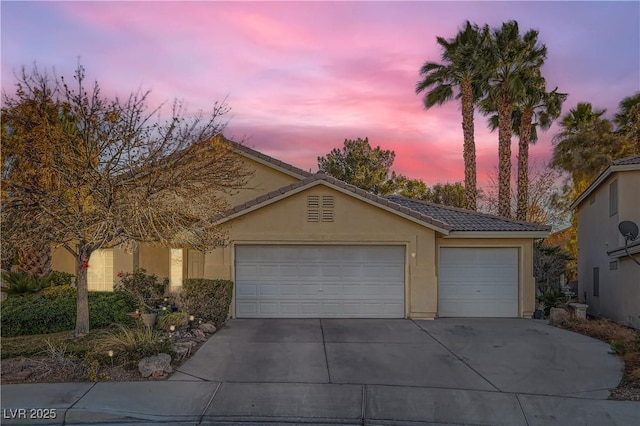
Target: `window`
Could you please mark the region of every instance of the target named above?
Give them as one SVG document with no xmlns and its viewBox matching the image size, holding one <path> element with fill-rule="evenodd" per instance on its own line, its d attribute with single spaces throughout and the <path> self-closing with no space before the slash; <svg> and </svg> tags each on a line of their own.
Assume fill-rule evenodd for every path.
<svg viewBox="0 0 640 426">
<path fill-rule="evenodd" d="M 593 296 L 595 297 L 599 297 L 599 267 L 594 267 L 593 270 Z"/>
<path fill-rule="evenodd" d="M 618 189 L 617 180 L 614 180 L 609 186 L 609 215 L 612 216 L 618 212 Z"/>
<path fill-rule="evenodd" d="M 112 291 L 113 289 L 114 278 L 113 269 L 113 249 L 100 249 L 102 250 L 97 250 L 92 253 L 89 260 L 89 267 L 87 270 L 87 274 L 88 290 L 95 291 Z"/>
<path fill-rule="evenodd" d="M 618 261 L 616 260 L 609 262 L 609 270 L 617 270 L 618 268 Z"/>
<path fill-rule="evenodd" d="M 174 289 L 182 287 L 183 277 L 183 249 L 170 249 L 170 284 L 172 292 Z"/>
</svg>

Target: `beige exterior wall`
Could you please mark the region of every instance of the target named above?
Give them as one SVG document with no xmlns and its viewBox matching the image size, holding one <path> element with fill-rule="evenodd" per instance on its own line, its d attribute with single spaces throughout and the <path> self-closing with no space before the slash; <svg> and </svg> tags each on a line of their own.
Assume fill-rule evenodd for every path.
<svg viewBox="0 0 640 426">
<path fill-rule="evenodd" d="M 578 267 L 579 299 L 589 305 L 588 312 L 593 315 L 606 317 L 640 329 L 640 267 L 627 258 L 618 258 L 610 257 L 607 252 L 624 246 L 624 240 L 617 227 L 621 221 L 630 220 L 640 224 L 640 171 L 625 171 L 613 173 L 578 206 Z M 618 194 L 618 212 L 610 216 L 609 204 L 610 185 L 617 180 Z M 594 296 L 594 267 L 599 269 L 599 296 Z M 615 266 L 610 262 L 617 262 L 616 269 L 609 269 Z"/>
<path fill-rule="evenodd" d="M 439 251 L 440 247 L 485 247 L 518 248 L 518 268 L 519 272 L 518 283 L 519 305 L 519 316 L 526 318 L 531 318 L 535 309 L 535 281 L 533 271 L 533 239 L 527 239 L 484 238 L 476 238 L 472 239 L 464 238 L 451 238 L 443 237 L 437 239 L 436 243 Z M 439 265 L 439 259 L 436 259 L 436 265 Z"/>
<path fill-rule="evenodd" d="M 54 249 L 52 253 L 52 270 L 60 271 L 76 275 L 76 264 L 74 256 L 67 250 L 63 247 L 59 247 Z"/>
<path fill-rule="evenodd" d="M 166 247 L 145 245 L 141 244 L 138 250 L 139 268 L 147 270 L 147 273 L 157 275 L 159 280 L 163 280 L 165 278 L 169 278 L 170 274 L 170 249 Z"/>
<path fill-rule="evenodd" d="M 205 260 L 205 277 L 212 278 L 234 279 L 234 246 L 241 244 L 355 244 L 400 245 L 406 247 L 405 264 L 405 311 L 408 318 L 435 318 L 437 311 L 437 289 L 435 257 L 435 232 L 422 226 L 327 187 L 319 185 L 232 220 L 225 225 L 229 231 L 233 244 L 227 247 L 217 249 L 207 254 Z M 334 222 L 307 222 L 307 195 L 331 195 L 335 197 Z M 230 314 L 235 315 L 235 300 Z"/>
<path fill-rule="evenodd" d="M 255 172 L 247 184 L 246 187 L 227 197 L 227 200 L 232 207 L 254 199 L 262 195 L 300 180 L 300 179 L 248 158 L 242 156 L 247 168 Z"/>
</svg>

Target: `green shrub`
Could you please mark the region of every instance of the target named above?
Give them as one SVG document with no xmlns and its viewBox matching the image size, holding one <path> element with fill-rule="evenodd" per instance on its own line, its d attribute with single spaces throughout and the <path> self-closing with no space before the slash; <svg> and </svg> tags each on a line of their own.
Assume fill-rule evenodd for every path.
<svg viewBox="0 0 640 426">
<path fill-rule="evenodd" d="M 563 293 L 562 291 L 557 288 L 550 286 L 546 286 L 542 288 L 542 289 L 540 294 L 536 297 L 537 302 L 544 306 L 544 314 L 545 318 L 549 316 L 551 308 L 561 307 L 567 303 L 568 299 Z"/>
<path fill-rule="evenodd" d="M 69 285 L 59 285 L 57 286 L 53 286 L 43 289 L 41 297 L 49 299 L 61 297 L 64 298 L 77 298 L 77 289 Z"/>
<path fill-rule="evenodd" d="M 15 298 L 7 298 L 0 306 L 1 336 L 6 337 L 40 334 L 45 334 L 73 330 L 76 322 L 77 302 L 77 297 L 56 296 L 48 297 L 38 296 Z M 122 323 L 129 324 L 134 321 L 126 314 L 136 309 L 135 301 L 129 296 L 120 292 L 89 292 L 89 303 L 90 327 L 95 328 L 104 327 L 113 323 Z"/>
<path fill-rule="evenodd" d="M 183 327 L 189 324 L 189 314 L 185 312 L 174 312 L 170 313 L 164 314 L 158 316 L 158 326 L 162 329 L 166 330 L 170 330 L 170 326 L 173 325 L 177 328 Z"/>
<path fill-rule="evenodd" d="M 213 321 L 216 326 L 221 325 L 227 318 L 232 297 L 233 289 L 233 282 L 228 280 L 190 279 L 185 279 L 183 285 L 181 296 L 181 310 L 202 319 Z"/>
<path fill-rule="evenodd" d="M 162 282 L 158 282 L 158 277 L 155 275 L 148 275 L 144 269 L 137 269 L 132 273 L 119 274 L 120 278 L 119 282 L 114 285 L 114 290 L 126 293 L 136 300 L 137 308 L 143 313 L 149 313 L 163 298 L 165 291 L 169 284 L 169 281 L 166 277 Z"/>
<path fill-rule="evenodd" d="M 47 278 L 49 282 L 50 286 L 73 286 L 75 276 L 72 274 L 60 271 L 52 271 Z"/>
<path fill-rule="evenodd" d="M 21 296 L 36 293 L 49 286 L 49 278 L 41 278 L 33 276 L 21 271 L 5 271 L 1 273 L 2 287 L 2 292 L 6 293 L 9 296 Z"/>
</svg>

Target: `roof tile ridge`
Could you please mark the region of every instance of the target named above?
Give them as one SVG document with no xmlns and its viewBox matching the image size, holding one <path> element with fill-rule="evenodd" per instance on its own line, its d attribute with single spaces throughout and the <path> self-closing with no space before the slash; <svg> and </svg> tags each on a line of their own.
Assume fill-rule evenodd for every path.
<svg viewBox="0 0 640 426">
<path fill-rule="evenodd" d="M 445 210 L 456 211 L 454 212 L 464 213 L 477 216 L 500 220 L 511 223 L 523 225 L 538 226 L 538 227 L 551 229 L 551 226 L 547 225 L 542 225 L 531 222 L 518 220 L 488 213 L 479 212 L 462 208 L 444 205 L 431 202 L 425 200 L 421 200 L 395 195 L 391 195 L 390 197 L 395 197 L 418 203 L 427 205 Z"/>
</svg>

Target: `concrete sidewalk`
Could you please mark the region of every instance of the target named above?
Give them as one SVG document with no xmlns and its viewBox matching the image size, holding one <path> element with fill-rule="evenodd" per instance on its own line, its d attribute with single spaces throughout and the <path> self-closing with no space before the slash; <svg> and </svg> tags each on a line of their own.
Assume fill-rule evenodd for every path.
<svg viewBox="0 0 640 426">
<path fill-rule="evenodd" d="M 181 425 L 280 423 L 331 424 L 431 424 L 540 425 L 637 425 L 640 418 L 640 403 L 593 399 L 484 391 L 397 386 L 336 384 L 282 383 L 241 383 L 175 380 L 158 382 L 125 382 L 7 385 L 1 387 L 2 424 L 126 424 L 163 423 Z"/>
</svg>

